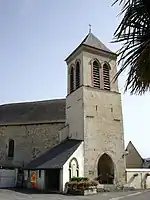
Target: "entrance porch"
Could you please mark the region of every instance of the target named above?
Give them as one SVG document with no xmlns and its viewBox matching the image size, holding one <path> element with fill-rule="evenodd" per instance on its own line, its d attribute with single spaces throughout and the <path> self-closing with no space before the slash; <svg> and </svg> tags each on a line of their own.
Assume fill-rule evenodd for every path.
<svg viewBox="0 0 150 200">
<path fill-rule="evenodd" d="M 59 193 L 64 191 L 66 182 L 70 181 L 70 179 L 74 176 L 82 176 L 84 175 L 83 171 L 84 167 L 83 150 L 83 143 L 82 141 L 69 139 L 70 140 L 66 140 L 48 151 L 47 152 L 36 159 L 30 162 L 25 168 L 25 177 L 24 179 L 26 180 L 27 184 L 26 183 L 27 188 L 32 188 L 33 186 L 32 174 L 34 174 L 34 181 L 35 179 L 34 187 L 37 189 L 50 192 L 55 192 Z"/>
</svg>

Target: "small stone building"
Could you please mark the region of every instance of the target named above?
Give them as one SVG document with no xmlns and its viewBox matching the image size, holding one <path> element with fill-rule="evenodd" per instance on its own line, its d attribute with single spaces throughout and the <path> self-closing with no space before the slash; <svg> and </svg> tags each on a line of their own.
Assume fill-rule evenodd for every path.
<svg viewBox="0 0 150 200">
<path fill-rule="evenodd" d="M 131 141 L 130 141 L 127 146 L 126 149 L 127 154 L 126 157 L 126 168 L 128 169 L 132 168 L 133 169 L 150 168 L 150 159 L 146 159 L 142 158 L 142 157 Z"/>
<path fill-rule="evenodd" d="M 99 39 L 90 32 L 79 45 L 66 59 L 67 69 L 67 95 L 65 99 L 50 100 L 46 101 L 19 103 L 0 106 L 0 163 L 2 168 L 20 168 L 24 170 L 24 181 L 29 188 L 30 186 L 30 176 L 32 172 L 36 173 L 37 182 L 36 187 L 40 189 L 55 190 L 64 191 L 65 183 L 75 176 L 85 176 L 93 179 L 98 177 L 100 184 L 123 184 L 125 181 L 125 169 L 124 142 L 123 123 L 121 99 L 121 94 L 119 93 L 117 81 L 113 82 L 112 80 L 117 70 L 116 65 L 117 55 L 107 48 Z"/>
<path fill-rule="evenodd" d="M 150 189 L 150 160 L 142 158 L 142 157 L 131 141 L 130 141 L 127 146 L 126 151 L 126 186 L 129 187 L 133 187 L 137 189 Z"/>
</svg>

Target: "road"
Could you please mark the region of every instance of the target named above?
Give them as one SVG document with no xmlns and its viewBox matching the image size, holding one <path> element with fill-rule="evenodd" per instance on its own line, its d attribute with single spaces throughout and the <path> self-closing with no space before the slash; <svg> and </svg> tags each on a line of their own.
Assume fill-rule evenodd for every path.
<svg viewBox="0 0 150 200">
<path fill-rule="evenodd" d="M 55 194 L 33 194 L 25 192 L 19 191 L 15 191 L 0 189 L 0 200 L 150 200 L 150 191 L 142 192 L 138 191 L 130 192 L 117 192 L 111 193 L 113 192 L 105 193 L 99 193 L 98 195 L 90 196 L 70 196 Z"/>
<path fill-rule="evenodd" d="M 108 199 L 110 200 L 122 200 L 120 199 L 125 200 L 150 200 L 150 191 L 143 191 L 145 192 L 141 191 L 143 192 L 138 192 L 127 194 L 121 195 L 117 197 L 114 197 Z"/>
</svg>

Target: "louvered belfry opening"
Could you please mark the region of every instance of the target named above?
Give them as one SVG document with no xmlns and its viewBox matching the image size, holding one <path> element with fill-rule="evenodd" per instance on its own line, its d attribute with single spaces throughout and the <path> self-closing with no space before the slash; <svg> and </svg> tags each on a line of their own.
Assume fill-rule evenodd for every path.
<svg viewBox="0 0 150 200">
<path fill-rule="evenodd" d="M 71 67 L 70 72 L 70 93 L 73 92 L 74 88 L 74 69 L 75 68 Z"/>
<path fill-rule="evenodd" d="M 80 63 L 78 61 L 76 64 L 76 88 L 77 90 L 80 86 Z"/>
<path fill-rule="evenodd" d="M 98 62 L 96 61 L 94 61 L 93 64 L 93 86 L 97 88 L 100 88 L 100 67 Z"/>
<path fill-rule="evenodd" d="M 103 73 L 104 87 L 105 90 L 110 90 L 110 77 L 109 72 L 110 68 L 109 68 L 108 64 L 105 63 L 103 66 Z"/>
</svg>

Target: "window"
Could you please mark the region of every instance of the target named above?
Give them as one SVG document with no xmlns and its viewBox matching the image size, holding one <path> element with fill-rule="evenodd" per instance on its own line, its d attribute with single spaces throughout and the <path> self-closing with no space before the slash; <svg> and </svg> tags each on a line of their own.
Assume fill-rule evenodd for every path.
<svg viewBox="0 0 150 200">
<path fill-rule="evenodd" d="M 69 168 L 69 179 L 70 181 L 72 177 L 71 172 L 71 168 Z"/>
<path fill-rule="evenodd" d="M 28 179 L 30 176 L 30 170 L 28 170 Z"/>
<path fill-rule="evenodd" d="M 79 60 L 76 64 L 76 88 L 77 90 L 80 86 L 80 65 Z"/>
<path fill-rule="evenodd" d="M 93 86 L 97 88 L 100 88 L 100 66 L 98 62 L 96 61 L 94 61 L 93 64 Z"/>
<path fill-rule="evenodd" d="M 14 156 L 14 140 L 10 139 L 12 140 L 9 140 L 8 152 L 8 156 L 9 158 L 13 158 Z"/>
<path fill-rule="evenodd" d="M 79 177 L 79 166 L 76 158 L 74 158 L 70 161 L 69 166 L 69 177 L 70 179 L 74 177 Z"/>
<path fill-rule="evenodd" d="M 41 178 L 41 170 L 39 170 L 39 178 Z"/>
<path fill-rule="evenodd" d="M 70 93 L 73 92 L 74 88 L 74 69 L 75 68 L 71 67 L 70 74 Z"/>
<path fill-rule="evenodd" d="M 105 63 L 103 66 L 103 74 L 104 88 L 106 90 L 110 90 L 110 78 L 109 71 L 110 69 L 109 65 Z"/>
</svg>

